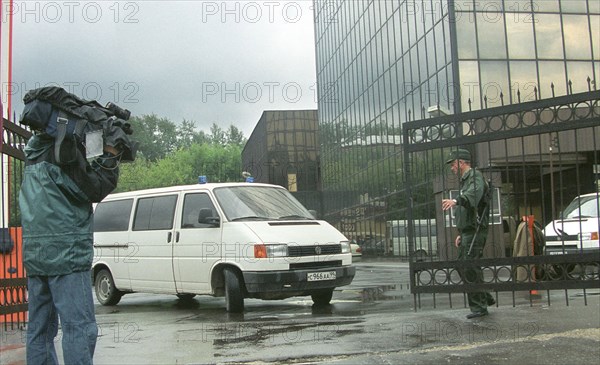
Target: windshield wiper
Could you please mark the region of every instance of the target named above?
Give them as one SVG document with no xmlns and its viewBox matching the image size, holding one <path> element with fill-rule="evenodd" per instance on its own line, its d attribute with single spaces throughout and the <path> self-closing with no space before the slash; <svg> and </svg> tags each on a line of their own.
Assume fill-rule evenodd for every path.
<svg viewBox="0 0 600 365">
<path fill-rule="evenodd" d="M 233 222 L 233 221 L 252 220 L 262 221 L 266 220 L 270 220 L 272 218 L 267 217 L 253 216 L 245 216 L 241 217 L 238 217 L 230 220 Z"/>
<path fill-rule="evenodd" d="M 297 215 L 286 215 L 288 216 L 283 216 L 278 218 L 278 220 L 292 220 L 296 219 L 307 220 L 312 220 L 312 219 L 305 216 Z"/>
</svg>

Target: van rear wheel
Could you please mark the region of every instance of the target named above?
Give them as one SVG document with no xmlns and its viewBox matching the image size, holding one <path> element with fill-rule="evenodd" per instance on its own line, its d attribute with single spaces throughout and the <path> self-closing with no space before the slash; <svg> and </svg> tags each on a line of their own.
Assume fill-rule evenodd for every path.
<svg viewBox="0 0 600 365">
<path fill-rule="evenodd" d="M 117 305 L 123 295 L 124 294 L 115 287 L 113 278 L 110 272 L 106 269 L 102 269 L 96 276 L 94 284 L 95 291 L 97 300 L 103 305 L 108 306 Z"/>
<path fill-rule="evenodd" d="M 311 294 L 311 297 L 313 301 L 316 306 L 324 306 L 330 304 L 332 297 L 334 288 L 331 289 L 325 289 L 316 291 Z"/>
<path fill-rule="evenodd" d="M 227 312 L 236 313 L 243 312 L 244 308 L 244 298 L 242 290 L 241 280 L 237 274 L 233 269 L 229 268 L 225 268 L 224 271 L 225 286 L 225 290 L 226 308 Z"/>
</svg>

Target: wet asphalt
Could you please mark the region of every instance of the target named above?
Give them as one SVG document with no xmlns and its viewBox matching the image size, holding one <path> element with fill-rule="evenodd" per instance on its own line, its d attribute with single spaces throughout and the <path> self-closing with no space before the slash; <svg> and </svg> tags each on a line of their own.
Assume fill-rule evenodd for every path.
<svg viewBox="0 0 600 365">
<path fill-rule="evenodd" d="M 410 293 L 407 263 L 387 260 L 375 261 L 365 259 L 356 263 L 357 273 L 352 285 L 336 289 L 331 305 L 321 308 L 313 307 L 309 296 L 275 301 L 247 299 L 244 314 L 230 314 L 225 311 L 224 298 L 200 296 L 186 302 L 169 295 L 128 294 L 116 306 L 106 307 L 95 304 L 99 334 L 94 360 L 96 364 L 455 364 L 542 364 L 597 363 L 600 358 L 600 289 L 543 292 L 537 297 L 525 292 L 498 293 L 496 306 L 490 308 L 488 316 L 470 320 L 464 318 L 468 311 L 462 294 L 413 297 Z M 19 329 L 1 329 L 0 364 L 25 364 L 24 332 Z M 55 345 L 60 354 L 60 333 Z"/>
</svg>

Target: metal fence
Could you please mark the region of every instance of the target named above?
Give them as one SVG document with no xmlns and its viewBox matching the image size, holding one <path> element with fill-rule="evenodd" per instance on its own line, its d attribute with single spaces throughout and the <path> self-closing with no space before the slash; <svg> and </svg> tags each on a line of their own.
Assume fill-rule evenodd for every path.
<svg viewBox="0 0 600 365">
<path fill-rule="evenodd" d="M 404 168 L 407 176 L 408 218 L 410 228 L 407 232 L 411 275 L 411 290 L 415 297 L 415 307 L 420 306 L 422 294 L 432 295 L 436 298 L 447 298 L 451 306 L 454 294 L 479 291 L 504 292 L 544 295 L 550 305 L 551 290 L 563 290 L 568 304 L 568 289 L 582 290 L 585 296 L 590 288 L 600 289 L 600 255 L 598 206 L 600 170 L 600 92 L 590 88 L 588 92 L 409 122 L 403 124 Z M 453 210 L 442 212 L 441 201 L 458 193 L 458 179 L 445 164 L 449 151 L 464 147 L 472 152 L 474 165 L 492 185 L 491 219 L 483 259 L 469 261 L 458 260 L 454 240 L 458 232 L 454 224 Z M 596 217 L 561 217 L 561 212 L 575 198 L 585 194 L 596 200 Z M 438 254 L 434 256 L 418 256 L 418 248 L 433 242 L 421 242 L 414 222 L 426 220 L 436 229 L 435 244 Z M 469 267 L 482 268 L 483 278 L 471 282 L 464 282 L 458 272 Z M 552 235 L 547 227 L 558 223 L 566 231 L 567 224 L 573 225 L 570 231 Z M 581 203 L 577 208 L 582 211 Z"/>
<path fill-rule="evenodd" d="M 26 323 L 27 301 L 27 282 L 22 261 L 22 241 L 18 203 L 18 193 L 24 169 L 24 157 L 23 148 L 31 133 L 6 119 L 2 118 L 0 122 L 0 134 L 1 138 L 0 151 L 0 174 L 2 181 L 0 198 L 2 209 L 0 213 L 0 322 L 6 328 L 22 327 Z"/>
</svg>

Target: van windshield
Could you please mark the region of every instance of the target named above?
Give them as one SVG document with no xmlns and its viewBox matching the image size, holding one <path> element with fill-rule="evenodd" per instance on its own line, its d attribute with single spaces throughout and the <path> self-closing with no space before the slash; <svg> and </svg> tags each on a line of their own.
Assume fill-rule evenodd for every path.
<svg viewBox="0 0 600 365">
<path fill-rule="evenodd" d="M 238 186 L 234 187 L 223 187 L 214 189 L 214 193 L 227 218 L 229 221 L 258 220 L 314 219 L 310 213 L 286 190 L 277 188 L 261 186 Z"/>
<path fill-rule="evenodd" d="M 599 217 L 599 207 L 600 201 L 597 196 L 589 196 L 585 197 L 575 198 L 565 209 L 562 215 L 563 218 L 595 217 Z"/>
</svg>

